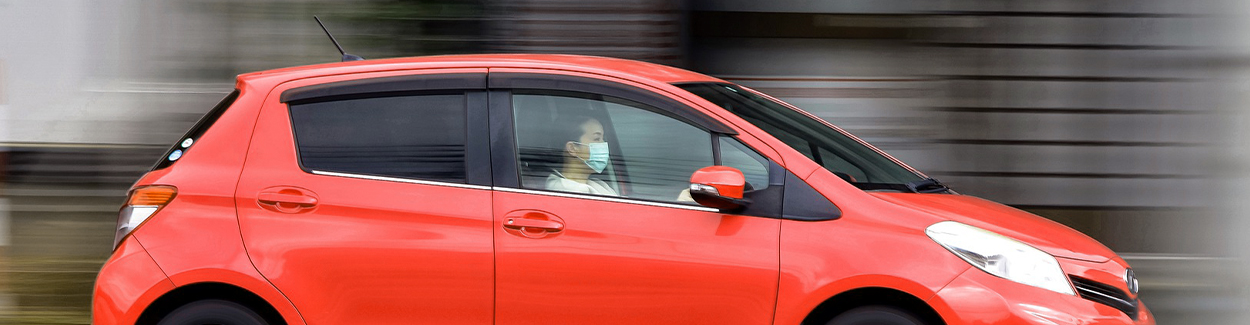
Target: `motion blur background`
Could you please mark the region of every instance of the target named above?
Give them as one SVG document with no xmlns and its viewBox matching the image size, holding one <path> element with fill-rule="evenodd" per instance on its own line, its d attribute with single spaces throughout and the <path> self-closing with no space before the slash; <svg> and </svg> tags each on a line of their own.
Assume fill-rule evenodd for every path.
<svg viewBox="0 0 1250 325">
<path fill-rule="evenodd" d="M 1163 324 L 1247 324 L 1247 253 L 1250 222 L 1247 172 L 1250 112 L 1250 4 L 1232 0 L 505 0 L 492 1 L 136 0 L 0 0 L 0 324 L 86 324 L 94 275 L 109 254 L 116 213 L 128 187 L 174 141 L 233 87 L 233 77 L 241 72 L 336 61 L 340 57 L 311 17 L 318 14 L 349 52 L 369 58 L 439 54 L 499 52 L 573 53 L 629 58 L 677 66 L 716 76 L 773 94 L 845 128 L 960 191 L 1025 209 L 1080 230 L 1125 256 L 1142 280 L 1143 298 Z"/>
</svg>

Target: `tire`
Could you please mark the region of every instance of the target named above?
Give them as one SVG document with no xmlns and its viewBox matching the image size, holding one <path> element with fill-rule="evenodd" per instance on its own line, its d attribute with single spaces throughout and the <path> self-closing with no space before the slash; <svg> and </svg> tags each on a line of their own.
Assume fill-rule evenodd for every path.
<svg viewBox="0 0 1250 325">
<path fill-rule="evenodd" d="M 928 325 L 909 312 L 895 307 L 883 306 L 866 306 L 852 309 L 841 314 L 829 321 L 826 325 Z"/>
<path fill-rule="evenodd" d="M 269 323 L 259 314 L 240 304 L 224 300 L 209 299 L 193 302 L 175 309 L 159 321 L 157 325 L 268 325 Z"/>
</svg>

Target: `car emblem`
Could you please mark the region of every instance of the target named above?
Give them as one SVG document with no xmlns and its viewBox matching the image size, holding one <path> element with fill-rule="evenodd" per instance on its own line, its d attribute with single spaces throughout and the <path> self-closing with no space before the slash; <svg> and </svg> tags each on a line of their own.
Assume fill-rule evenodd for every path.
<svg viewBox="0 0 1250 325">
<path fill-rule="evenodd" d="M 1127 269 L 1124 278 L 1127 286 L 1131 294 L 1136 295 L 1139 290 L 1139 282 L 1135 275 L 1134 271 L 1131 269 Z"/>
</svg>

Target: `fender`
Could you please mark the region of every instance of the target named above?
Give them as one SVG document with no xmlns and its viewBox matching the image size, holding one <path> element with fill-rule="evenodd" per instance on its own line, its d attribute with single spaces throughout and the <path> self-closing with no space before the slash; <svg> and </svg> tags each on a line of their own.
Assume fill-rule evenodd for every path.
<svg viewBox="0 0 1250 325">
<path fill-rule="evenodd" d="M 278 311 L 286 322 L 290 325 L 304 325 L 305 321 L 293 304 L 276 288 L 252 268 L 253 274 L 241 273 L 233 270 L 219 269 L 196 269 L 177 274 L 171 275 L 169 279 L 179 287 L 202 283 L 219 283 L 231 285 L 241 288 L 262 298 Z"/>
<path fill-rule="evenodd" d="M 798 302 L 794 309 L 795 313 L 783 314 L 779 312 L 774 324 L 799 324 L 821 304 L 833 297 L 856 289 L 875 288 L 889 289 L 905 293 L 927 303 L 936 295 L 936 291 L 920 283 L 896 276 L 872 274 L 865 274 L 845 278 L 825 285 L 813 291 Z M 929 305 L 936 310 L 945 319 L 948 315 L 940 311 L 944 309 L 949 310 L 942 301 L 942 306 Z"/>
</svg>

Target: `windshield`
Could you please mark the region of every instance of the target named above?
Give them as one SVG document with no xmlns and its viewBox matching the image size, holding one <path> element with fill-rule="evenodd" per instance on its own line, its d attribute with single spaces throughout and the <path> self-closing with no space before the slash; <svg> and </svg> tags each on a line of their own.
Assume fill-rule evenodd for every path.
<svg viewBox="0 0 1250 325">
<path fill-rule="evenodd" d="M 856 139 L 810 116 L 736 85 L 715 83 L 690 83 L 675 85 L 717 105 L 753 124 L 862 190 L 893 190 L 911 192 L 946 192 L 946 188 L 939 183 L 903 166 Z"/>
</svg>

